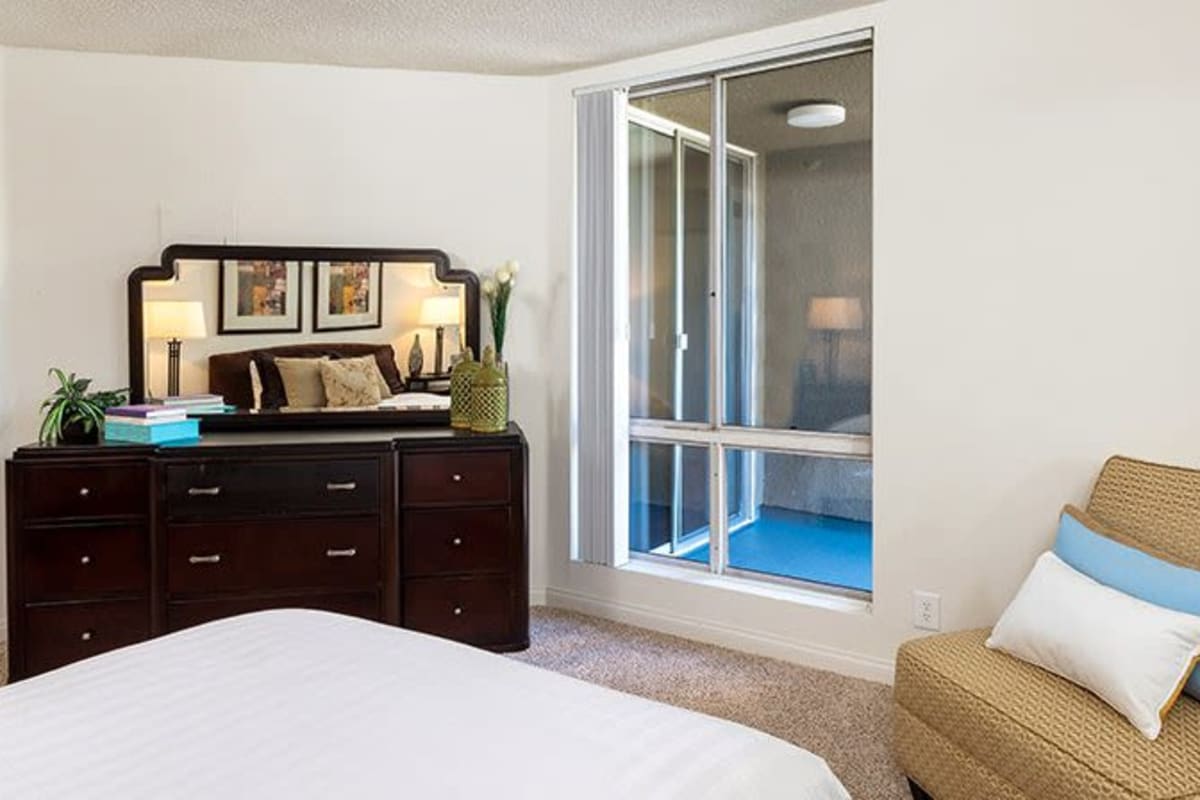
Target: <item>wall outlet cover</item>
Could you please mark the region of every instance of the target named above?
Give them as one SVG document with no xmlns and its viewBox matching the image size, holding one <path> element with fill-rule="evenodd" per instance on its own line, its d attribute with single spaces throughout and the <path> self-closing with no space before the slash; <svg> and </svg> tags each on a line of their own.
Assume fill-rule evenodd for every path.
<svg viewBox="0 0 1200 800">
<path fill-rule="evenodd" d="M 913 598 L 913 624 L 917 629 L 936 631 L 941 630 L 940 615 L 940 595 L 934 593 L 922 591 L 914 591 Z"/>
</svg>

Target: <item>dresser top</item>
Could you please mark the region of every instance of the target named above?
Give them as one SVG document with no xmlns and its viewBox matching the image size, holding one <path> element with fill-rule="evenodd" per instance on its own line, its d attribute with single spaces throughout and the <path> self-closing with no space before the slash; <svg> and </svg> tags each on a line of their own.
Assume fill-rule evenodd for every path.
<svg viewBox="0 0 1200 800">
<path fill-rule="evenodd" d="M 161 445 L 147 445 L 119 442 L 105 442 L 98 444 L 66 444 L 52 445 L 32 444 L 20 447 L 13 454 L 13 459 L 71 459 L 103 457 L 118 455 L 141 456 L 153 454 L 185 456 L 215 450 L 253 448 L 264 450 L 288 450 L 348 447 L 385 450 L 408 444 L 441 444 L 462 446 L 496 444 L 511 444 L 523 441 L 523 434 L 517 423 L 511 423 L 505 433 L 481 434 L 445 427 L 412 427 L 408 428 L 242 432 L 205 432 L 199 440 Z"/>
</svg>

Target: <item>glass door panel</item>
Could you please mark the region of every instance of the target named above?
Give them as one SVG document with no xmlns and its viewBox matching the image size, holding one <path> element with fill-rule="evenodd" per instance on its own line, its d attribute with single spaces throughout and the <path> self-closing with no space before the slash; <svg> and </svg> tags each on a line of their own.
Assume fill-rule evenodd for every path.
<svg viewBox="0 0 1200 800">
<path fill-rule="evenodd" d="M 728 297 L 724 315 L 727 341 L 741 343 L 740 358 L 728 358 L 725 425 L 869 435 L 871 383 L 872 167 L 871 55 L 868 51 L 830 60 L 753 73 L 726 79 L 726 124 L 730 146 L 748 147 L 757 154 L 756 202 L 751 204 L 760 241 L 756 255 L 738 247 L 747 223 L 737 196 L 740 176 L 730 169 L 726 205 L 726 276 Z M 780 112 L 766 114 L 765 109 L 786 106 L 796 98 L 816 97 L 835 86 L 846 113 L 844 124 L 822 128 L 791 127 Z"/>
<path fill-rule="evenodd" d="M 677 211 L 675 137 L 641 125 L 629 124 L 630 288 L 630 416 L 636 418 L 674 419 L 678 416 L 675 334 L 677 327 Z"/>
<path fill-rule="evenodd" d="M 864 592 L 872 591 L 872 465 L 870 460 L 730 449 L 726 451 L 727 463 L 754 463 L 762 480 L 749 497 L 752 510 L 741 525 L 730 527 L 728 564 L 731 569 L 801 580 Z M 727 468 L 728 491 L 731 497 L 740 478 Z"/>
<path fill-rule="evenodd" d="M 709 527 L 708 472 L 708 451 L 706 447 L 632 442 L 630 448 L 630 550 L 634 552 L 675 557 L 706 563 Z"/>
</svg>

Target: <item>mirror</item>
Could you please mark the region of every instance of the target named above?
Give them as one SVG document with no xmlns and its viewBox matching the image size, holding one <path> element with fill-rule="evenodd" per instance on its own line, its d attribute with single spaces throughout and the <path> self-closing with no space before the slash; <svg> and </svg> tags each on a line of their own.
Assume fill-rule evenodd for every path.
<svg viewBox="0 0 1200 800">
<path fill-rule="evenodd" d="M 449 371 L 466 345 L 479 355 L 479 281 L 471 271 L 450 269 L 448 256 L 437 250 L 172 245 L 163 251 L 161 265 L 135 269 L 129 280 L 130 385 L 134 403 L 214 394 L 211 405 L 225 404 L 223 414 L 210 407 L 202 418 L 206 430 L 264 427 L 340 427 L 351 425 L 448 424 Z"/>
</svg>

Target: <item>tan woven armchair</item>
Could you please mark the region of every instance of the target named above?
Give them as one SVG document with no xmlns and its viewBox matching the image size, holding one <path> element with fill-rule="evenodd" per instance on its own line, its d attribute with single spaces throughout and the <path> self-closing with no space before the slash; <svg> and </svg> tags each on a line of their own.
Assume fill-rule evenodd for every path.
<svg viewBox="0 0 1200 800">
<path fill-rule="evenodd" d="M 1160 738 L 1148 742 L 1129 722 L 1089 692 L 1043 670 L 984 647 L 988 630 L 974 630 L 913 640 L 899 648 L 895 684 L 895 753 L 917 800 L 930 796 L 936 800 L 1086 800 L 1092 798 L 1158 800 L 1200 798 L 1200 703 L 1184 695 L 1168 716 Z M 1200 569 L 1200 471 L 1147 463 L 1116 456 L 1105 464 L 1088 504 L 1088 513 L 1141 545 L 1179 563 Z"/>
</svg>

